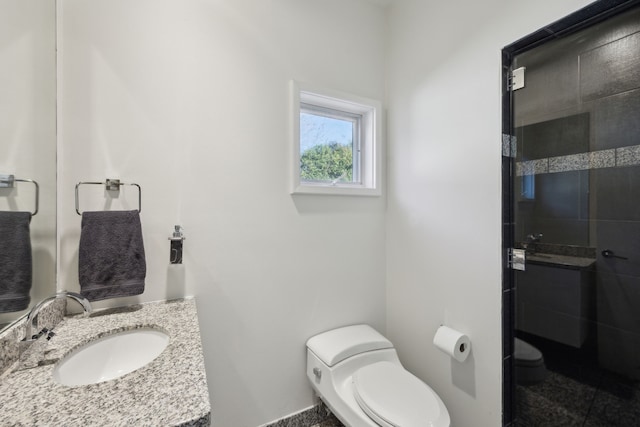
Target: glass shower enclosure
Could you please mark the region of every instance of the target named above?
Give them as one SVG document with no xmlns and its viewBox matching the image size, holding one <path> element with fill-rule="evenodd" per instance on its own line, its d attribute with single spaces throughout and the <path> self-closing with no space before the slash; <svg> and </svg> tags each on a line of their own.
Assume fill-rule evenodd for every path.
<svg viewBox="0 0 640 427">
<path fill-rule="evenodd" d="M 621 426 L 637 425 L 640 413 L 640 9 L 636 7 L 597 24 L 517 54 L 512 59 L 509 72 L 515 72 L 510 98 L 510 125 L 504 142 L 509 160 L 509 173 L 505 187 L 508 203 L 509 228 L 505 232 L 505 245 L 511 246 L 513 259 L 508 274 L 511 284 L 507 298 L 512 323 L 504 332 L 518 339 L 510 343 L 515 391 L 514 413 L 518 425 L 592 425 Z M 545 370 L 539 375 L 530 375 L 536 367 Z"/>
</svg>

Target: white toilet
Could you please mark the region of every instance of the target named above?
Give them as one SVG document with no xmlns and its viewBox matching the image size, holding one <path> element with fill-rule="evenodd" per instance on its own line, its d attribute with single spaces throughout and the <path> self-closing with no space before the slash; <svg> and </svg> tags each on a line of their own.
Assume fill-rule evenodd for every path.
<svg viewBox="0 0 640 427">
<path fill-rule="evenodd" d="M 404 369 L 391 342 L 368 325 L 354 325 L 328 331 L 310 338 L 307 342 L 307 375 L 315 391 L 342 423 L 349 427 L 450 427 L 450 417 L 446 407 L 437 394 L 426 384 Z"/>
</svg>

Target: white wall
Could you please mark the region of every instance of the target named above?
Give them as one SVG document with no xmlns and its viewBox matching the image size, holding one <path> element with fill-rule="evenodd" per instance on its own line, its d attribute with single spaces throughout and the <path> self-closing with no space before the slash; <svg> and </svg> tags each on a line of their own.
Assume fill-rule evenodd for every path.
<svg viewBox="0 0 640 427">
<path fill-rule="evenodd" d="M 402 0 L 394 3 L 389 16 L 388 104 L 389 128 L 387 251 L 387 326 L 389 338 L 394 342 L 404 364 L 438 391 L 450 411 L 453 426 L 498 426 L 501 422 L 501 109 L 501 48 L 587 4 L 586 0 L 528 2 L 495 0 L 483 1 L 426 2 L 422 0 Z M 467 333 L 472 339 L 473 351 L 465 364 L 459 364 L 438 351 L 431 342 L 436 329 L 443 323 Z"/>
<path fill-rule="evenodd" d="M 59 191 L 60 287 L 77 289 L 77 252 L 80 218 L 74 212 L 73 186 L 79 181 L 118 177 L 143 186 L 143 224 L 148 266 L 147 292 L 141 297 L 111 301 L 112 306 L 189 295 L 197 296 L 215 426 L 256 426 L 313 404 L 312 395 L 304 376 L 304 341 L 313 333 L 343 324 L 364 321 L 388 332 L 406 366 L 431 384 L 447 403 L 455 426 L 498 426 L 501 418 L 500 111 L 500 48 L 588 3 L 584 0 L 527 2 L 485 1 L 428 2 L 421 0 L 396 0 L 386 16 L 383 8 L 363 0 L 198 0 L 187 2 L 176 0 L 61 0 L 60 9 Z M 287 193 L 287 83 L 290 78 L 317 83 L 339 90 L 378 99 L 388 92 L 390 150 L 387 213 L 384 198 L 292 197 Z M 465 365 L 457 365 L 435 349 L 430 340 L 441 322 L 464 331 L 473 339 L 473 354 Z M 178 222 L 186 228 L 185 264 L 169 267 L 167 237 Z M 128 191 L 120 198 L 126 208 L 136 206 Z M 100 189 L 88 205 L 101 207 L 103 193 Z"/>
<path fill-rule="evenodd" d="M 315 404 L 305 374 L 305 340 L 315 333 L 344 324 L 367 322 L 385 330 L 385 199 L 288 195 L 288 81 L 292 78 L 383 101 L 385 88 L 384 64 L 385 16 L 382 7 L 363 0 L 189 0 L 60 0 L 59 5 L 60 78 L 59 83 L 59 190 L 60 288 L 78 289 L 77 262 L 80 218 L 74 211 L 74 185 L 79 181 L 103 180 L 112 177 L 141 184 L 143 197 L 142 220 L 148 270 L 145 295 L 100 303 L 98 307 L 194 295 L 197 299 L 215 427 L 257 426 Z M 169 237 L 175 223 L 184 225 L 186 238 L 184 265 L 169 266 Z M 82 187 L 81 210 L 102 209 L 105 199 L 101 187 Z M 136 208 L 136 193 L 127 187 L 112 207 Z"/>
<path fill-rule="evenodd" d="M 40 186 L 39 211 L 30 224 L 33 270 L 32 286 L 30 295 L 32 305 L 55 292 L 56 211 L 56 114 L 55 33 L 55 3 L 48 0 L 19 1 L 9 0 L 0 0 L 0 174 L 11 175 L 21 179 L 34 179 Z M 16 183 L 16 189 L 0 189 L 0 210 L 19 211 L 35 211 L 35 185 L 28 183 Z M 26 312 L 0 313 L 0 324 L 10 322 Z"/>
</svg>

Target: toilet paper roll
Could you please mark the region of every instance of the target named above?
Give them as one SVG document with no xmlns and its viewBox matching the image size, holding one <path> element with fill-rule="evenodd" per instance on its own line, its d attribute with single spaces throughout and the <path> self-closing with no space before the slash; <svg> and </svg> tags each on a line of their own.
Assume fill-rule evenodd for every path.
<svg viewBox="0 0 640 427">
<path fill-rule="evenodd" d="M 471 343 L 469 338 L 465 334 L 445 326 L 441 326 L 437 330 L 433 340 L 434 344 L 442 351 L 460 362 L 464 362 L 471 350 Z"/>
</svg>

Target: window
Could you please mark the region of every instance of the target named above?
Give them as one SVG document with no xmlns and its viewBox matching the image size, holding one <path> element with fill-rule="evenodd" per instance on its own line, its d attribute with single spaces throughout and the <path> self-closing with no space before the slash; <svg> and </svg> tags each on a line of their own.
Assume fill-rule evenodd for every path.
<svg viewBox="0 0 640 427">
<path fill-rule="evenodd" d="M 310 87 L 309 85 L 292 82 L 293 119 L 292 194 L 381 195 L 380 185 L 381 160 L 380 151 L 380 102 L 340 93 Z"/>
</svg>

